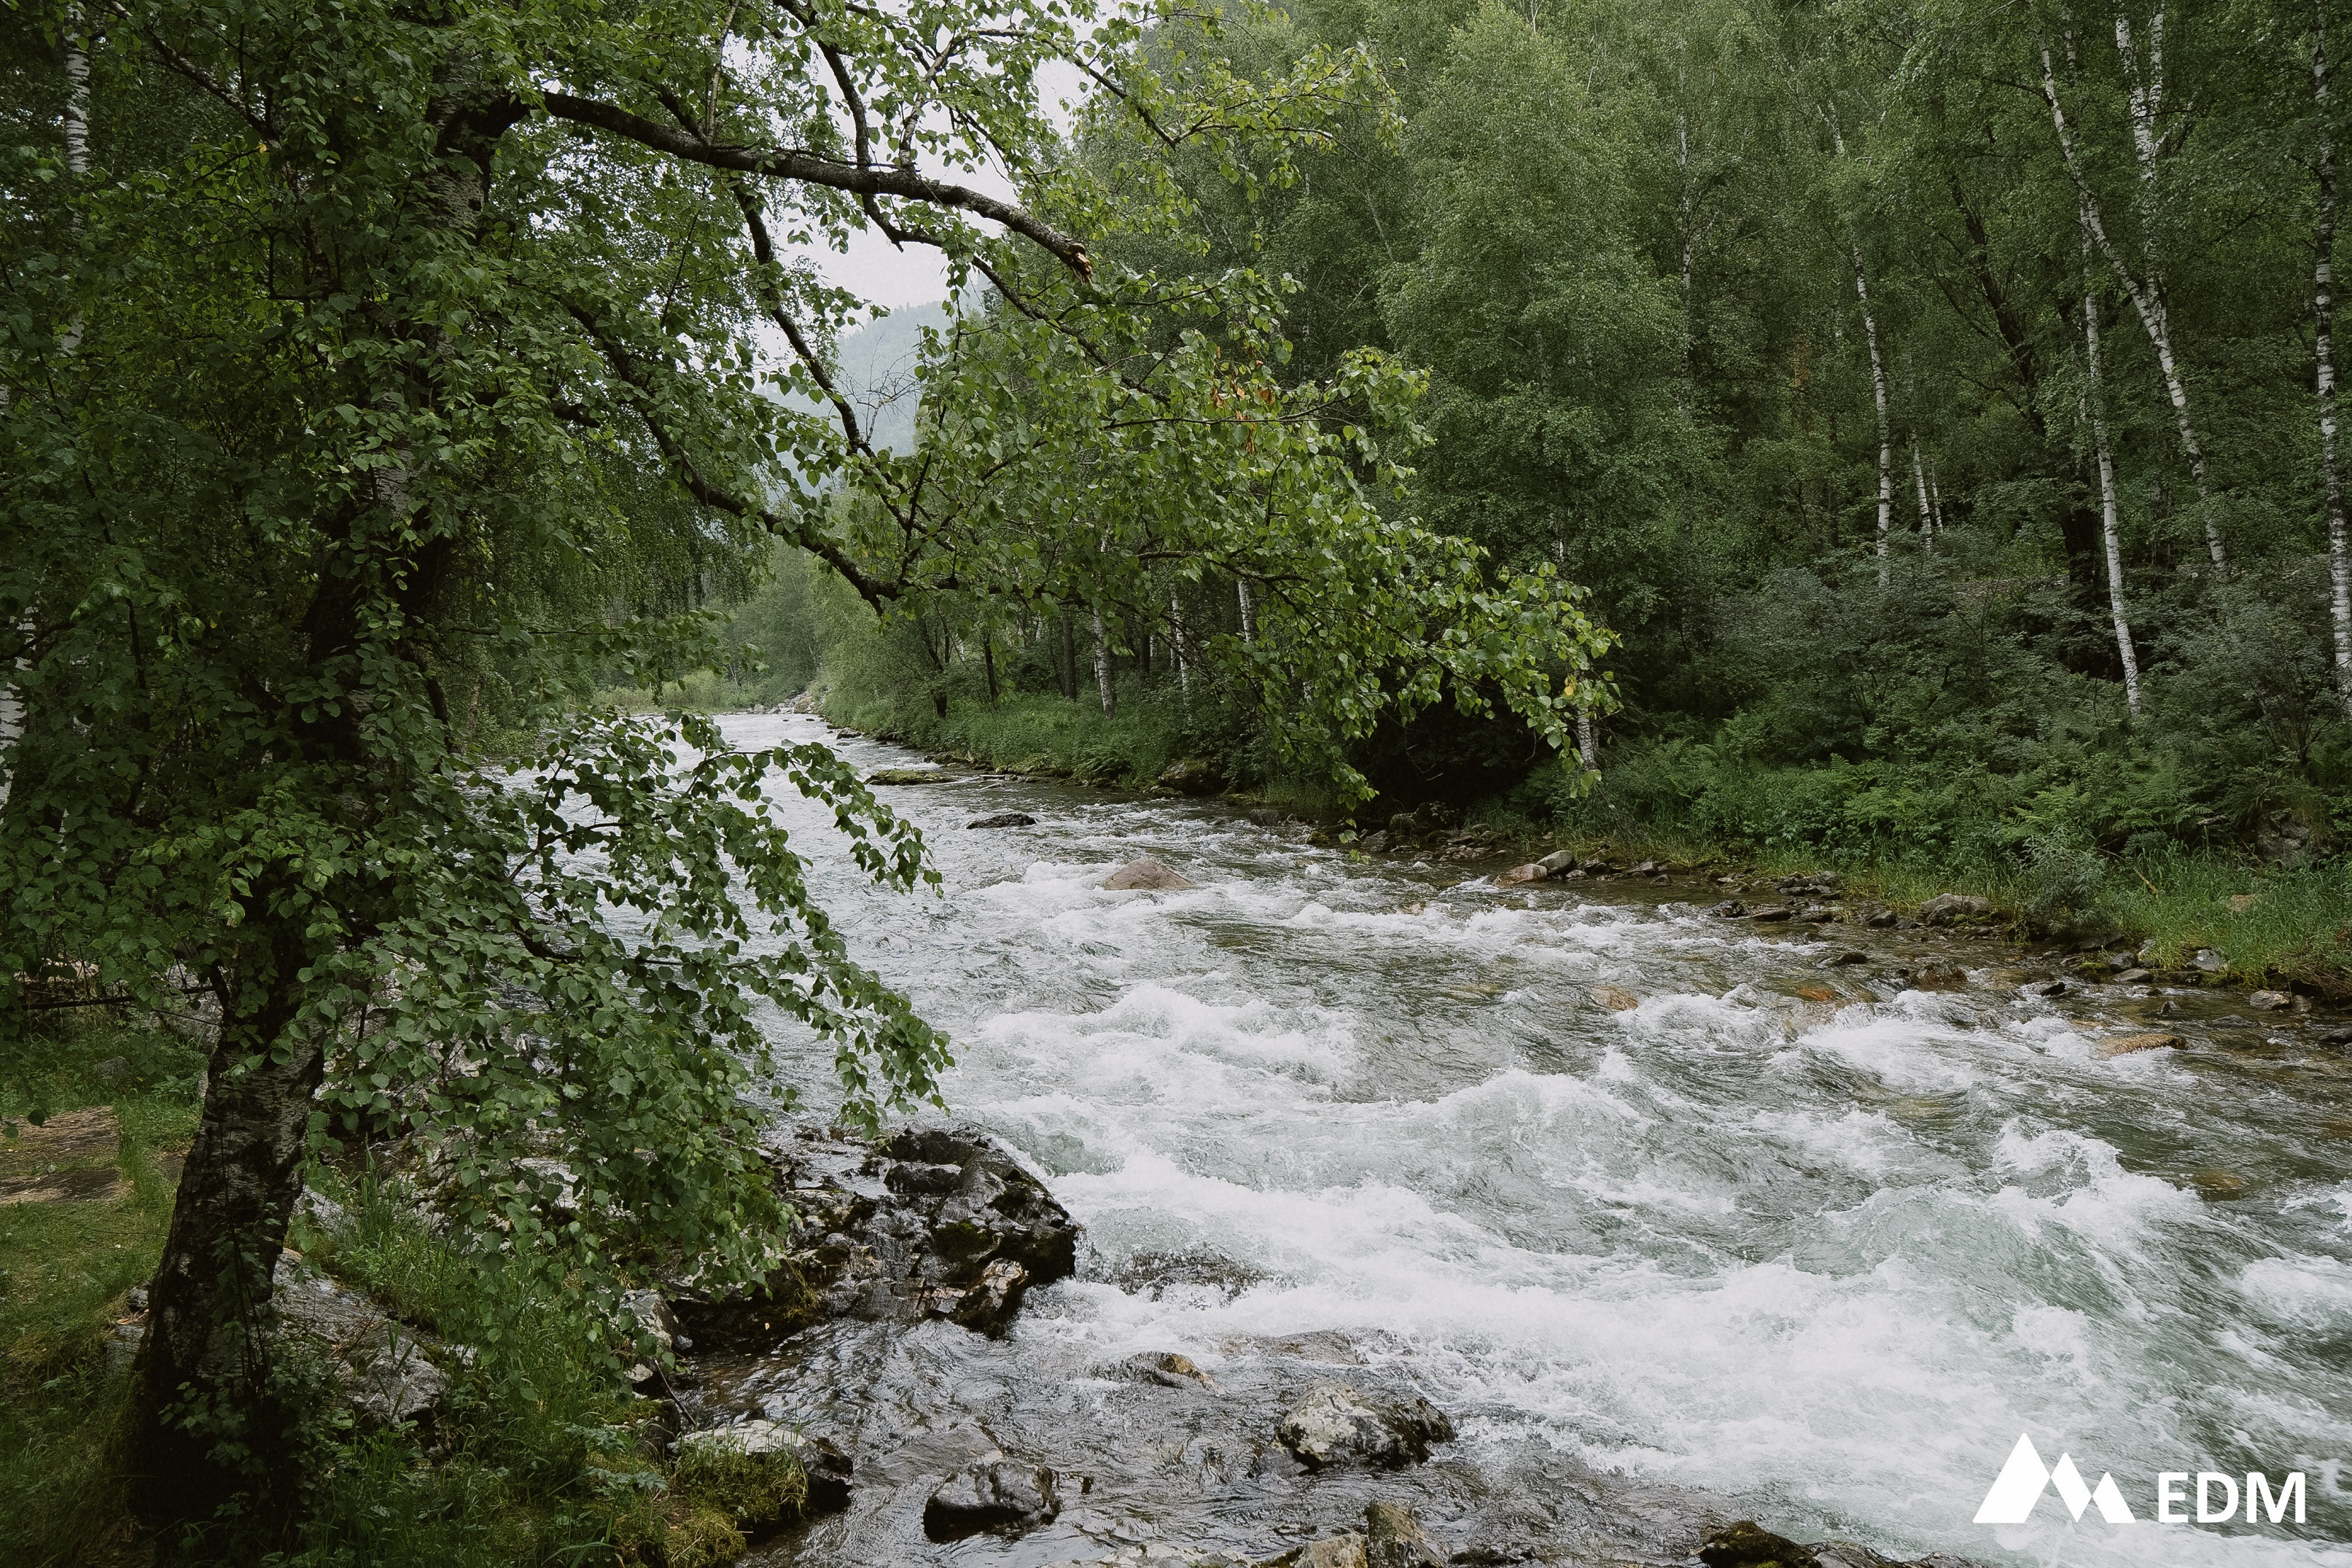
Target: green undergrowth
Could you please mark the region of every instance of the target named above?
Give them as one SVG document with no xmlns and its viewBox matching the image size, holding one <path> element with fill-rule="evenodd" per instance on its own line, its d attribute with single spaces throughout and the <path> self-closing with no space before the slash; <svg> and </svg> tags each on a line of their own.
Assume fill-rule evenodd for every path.
<svg viewBox="0 0 2352 1568">
<path fill-rule="evenodd" d="M 2134 855 L 2096 854 L 2053 869 L 2025 857 L 1951 862 L 1817 854 L 1702 839 L 1687 833 L 1626 826 L 1608 834 L 1558 831 L 1558 844 L 1621 862 L 1654 858 L 1669 864 L 1733 870 L 1750 879 L 1836 872 L 1850 897 L 1876 898 L 1907 914 L 1927 899 L 1946 892 L 1984 896 L 1993 907 L 1990 925 L 2016 937 L 2062 939 L 2121 936 L 2146 951 L 2147 965 L 2171 979 L 2230 987 L 2284 986 L 2336 1000 L 2352 999 L 2352 877 L 2340 861 L 2293 869 L 2261 865 L 2231 854 L 2163 847 Z M 2223 968 L 2209 972 L 2196 967 L 2196 956 L 2207 949 L 2222 956 Z M 1486 823 L 1514 819 L 1486 813 Z"/>
<path fill-rule="evenodd" d="M 347 1177 L 322 1167 L 313 1179 L 344 1211 L 331 1228 L 299 1220 L 289 1240 L 309 1264 L 368 1294 L 392 1316 L 467 1351 L 442 1358 L 450 1390 L 439 1417 L 422 1428 L 362 1431 L 332 1395 L 329 1370 L 291 1355 L 286 1385 L 299 1402 L 295 1487 L 268 1503 L 156 1542 L 154 1563 L 274 1568 L 713 1568 L 741 1554 L 749 1539 L 797 1515 L 806 1489 L 791 1457 L 720 1456 L 671 1474 L 652 1401 L 637 1398 L 593 1343 L 563 1283 L 460 1249 L 429 1227 L 401 1185 L 363 1168 Z M 56 1022 L 26 1042 L 0 1091 L 0 1116 L 23 1138 L 39 1123 L 92 1105 L 115 1107 L 122 1193 L 113 1199 L 0 1205 L 0 1562 L 26 1568 L 64 1568 L 144 1560 L 126 1472 L 131 1408 L 130 1358 L 114 1328 L 131 1316 L 129 1293 L 152 1277 L 169 1223 L 176 1161 L 196 1129 L 201 1053 L 176 1035 L 121 1028 L 102 1017 L 83 1023 Z"/>
<path fill-rule="evenodd" d="M 103 1166 L 106 1155 L 60 1161 L 37 1159 L 26 1151 L 36 1128 L 72 1111 L 110 1104 L 121 1132 L 110 1157 L 121 1177 L 120 1196 L 106 1199 L 0 1205 L 0 1561 L 39 1568 L 93 1560 L 128 1536 L 121 1479 L 128 1418 L 126 1358 L 106 1354 L 110 1333 L 127 1312 L 127 1293 L 151 1278 L 160 1257 L 174 1186 L 168 1172 L 195 1131 L 201 1053 L 174 1033 L 126 1028 L 105 1009 L 65 1009 L 19 1038 L 0 1085 L 0 1168 L 16 1174 L 47 1167 Z"/>
</svg>

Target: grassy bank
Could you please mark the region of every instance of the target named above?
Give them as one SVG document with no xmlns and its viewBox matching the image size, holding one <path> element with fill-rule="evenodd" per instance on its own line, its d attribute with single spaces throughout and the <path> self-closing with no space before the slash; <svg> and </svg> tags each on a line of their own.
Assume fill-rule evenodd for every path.
<svg viewBox="0 0 2352 1568">
<path fill-rule="evenodd" d="M 298 1409 L 296 1484 L 270 1508 L 155 1542 L 155 1563 L 265 1564 L 274 1568 L 502 1568 L 542 1564 L 712 1568 L 742 1553 L 747 1535 L 797 1511 L 799 1470 L 788 1460 L 672 1466 L 661 1448 L 657 1403 L 636 1397 L 610 1367 L 589 1356 L 575 1307 L 562 1287 L 462 1252 L 427 1228 L 401 1187 L 362 1164 L 316 1169 L 312 1183 L 341 1204 L 345 1218 L 330 1228 L 299 1222 L 291 1240 L 303 1263 L 369 1295 L 394 1319 L 470 1349 L 444 1358 L 448 1397 L 430 1426 L 365 1430 L 336 1395 L 331 1372 L 299 1345 L 284 1359 L 283 1391 Z M 50 1024 L 0 1090 L 0 1175 L 87 1194 L 114 1179 L 112 1195 L 0 1204 L 0 1561 L 37 1568 L 147 1562 L 126 1479 L 134 1292 L 153 1275 L 169 1220 L 178 1164 L 196 1129 L 202 1052 L 171 1032 L 121 1028 L 102 1019 Z M 61 1129 L 109 1124 L 95 1108 L 110 1106 L 120 1136 L 57 1152 Z"/>
</svg>

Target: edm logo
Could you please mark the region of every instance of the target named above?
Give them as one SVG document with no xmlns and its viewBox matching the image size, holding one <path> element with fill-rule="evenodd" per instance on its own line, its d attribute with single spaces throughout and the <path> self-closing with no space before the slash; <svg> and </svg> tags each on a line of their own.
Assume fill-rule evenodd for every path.
<svg viewBox="0 0 2352 1568">
<path fill-rule="evenodd" d="M 2047 1490 L 2054 1488 L 2076 1521 L 2094 1505 L 2106 1523 L 2124 1524 L 2137 1521 L 2110 1475 L 2103 1473 L 2095 1487 L 2087 1486 L 2069 1456 L 2062 1453 L 2054 1466 L 2045 1467 L 2029 1435 L 2021 1435 L 1974 1518 L 1979 1524 L 2019 1524 L 2026 1521 Z M 2274 1493 L 2265 1473 L 2247 1472 L 2242 1493 L 2246 1522 L 2256 1522 L 2259 1511 L 2273 1523 L 2282 1522 L 2291 1502 L 2294 1522 L 2305 1522 L 2305 1475 L 2291 1471 Z M 2224 1523 L 2236 1517 L 2242 1494 L 2237 1478 L 2214 1472 L 2196 1474 L 2196 1523 Z M 2157 1478 L 2155 1519 L 2159 1523 L 2187 1523 L 2189 1472 L 2162 1472 Z"/>
</svg>

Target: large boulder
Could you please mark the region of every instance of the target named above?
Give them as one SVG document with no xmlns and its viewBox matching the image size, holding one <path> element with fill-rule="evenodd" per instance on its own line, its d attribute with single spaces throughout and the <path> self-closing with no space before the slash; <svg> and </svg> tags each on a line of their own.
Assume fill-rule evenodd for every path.
<svg viewBox="0 0 2352 1568">
<path fill-rule="evenodd" d="M 760 1351 L 814 1323 L 842 1318 L 909 1323 L 938 1317 L 992 1336 L 1008 1330 L 1029 1288 L 1066 1278 L 1075 1270 L 1078 1227 L 1036 1177 L 987 1133 L 967 1124 L 908 1126 L 877 1145 L 829 1129 L 804 1128 L 777 1157 L 779 1187 L 796 1215 L 789 1240 L 793 1260 L 771 1274 L 761 1291 L 709 1296 L 687 1291 L 673 1302 L 678 1322 L 699 1350 Z"/>
<path fill-rule="evenodd" d="M 967 830 L 984 830 L 1032 826 L 1037 820 L 1032 815 L 1016 811 L 1006 811 L 980 818 L 967 823 Z"/>
<path fill-rule="evenodd" d="M 1453 1439 L 1455 1432 L 1449 1418 L 1422 1397 L 1399 1403 L 1370 1396 L 1341 1383 L 1318 1382 L 1311 1385 L 1276 1426 L 1276 1438 L 1303 1464 L 1318 1469 L 1352 1463 L 1394 1469 L 1426 1461 L 1431 1443 Z"/>
<path fill-rule="evenodd" d="M 1017 1534 L 1052 1521 L 1060 1511 L 1055 1472 L 1045 1467 L 1005 1458 L 1000 1455 L 971 1464 L 946 1479 L 926 1502 L 923 1518 L 924 1533 L 935 1542 L 950 1542 L 983 1532 Z"/>
<path fill-rule="evenodd" d="M 1983 918 L 1990 914 L 1990 901 L 1981 896 L 1946 892 L 1927 900 L 1919 906 L 1916 916 L 1922 924 L 1935 925 Z"/>
<path fill-rule="evenodd" d="M 429 1423 L 438 1416 L 447 1394 L 447 1379 L 434 1360 L 447 1354 L 438 1342 L 395 1323 L 366 1297 L 331 1280 L 299 1268 L 283 1272 L 276 1299 L 278 1335 L 303 1354 L 315 1355 L 331 1366 L 342 1398 L 363 1427 L 386 1427 Z"/>
<path fill-rule="evenodd" d="M 1763 1529 L 1753 1521 L 1742 1521 L 1713 1532 L 1701 1545 L 1697 1556 L 1707 1568 L 1816 1568 L 1817 1560 L 1813 1551 Z"/>
<path fill-rule="evenodd" d="M 1349 1532 L 1339 1535 L 1319 1539 L 1263 1562 L 1257 1568 L 1368 1568 L 1367 1543 L 1365 1536 Z"/>
<path fill-rule="evenodd" d="M 1180 890 L 1194 888 L 1197 884 L 1156 860 L 1142 858 L 1126 863 L 1113 872 L 1101 886 L 1108 890 Z"/>
<path fill-rule="evenodd" d="M 1214 763 L 1202 758 L 1187 758 L 1171 762 L 1160 776 L 1158 782 L 1163 787 L 1187 796 L 1200 797 L 1216 794 L 1224 788 L 1224 780 L 1221 771 Z"/>
<path fill-rule="evenodd" d="M 1520 885 L 1547 880 L 1549 874 L 1539 862 L 1528 862 L 1509 868 L 1496 876 L 1495 881 L 1497 885 L 1506 887 Z"/>
</svg>

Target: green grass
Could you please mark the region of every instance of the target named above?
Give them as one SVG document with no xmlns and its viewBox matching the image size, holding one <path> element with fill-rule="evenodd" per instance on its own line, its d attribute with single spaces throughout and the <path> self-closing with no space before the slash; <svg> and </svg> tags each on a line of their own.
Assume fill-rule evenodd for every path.
<svg viewBox="0 0 2352 1568">
<path fill-rule="evenodd" d="M 425 1224 L 403 1186 L 363 1167 L 347 1176 L 320 1170 L 315 1183 L 343 1204 L 348 1222 L 330 1231 L 299 1225 L 291 1239 L 311 1263 L 374 1298 L 392 1316 L 472 1348 L 469 1361 L 447 1363 L 452 1390 L 435 1431 L 357 1432 L 317 1377 L 298 1438 L 301 1482 L 291 1511 L 221 1521 L 163 1545 L 158 1563 L 298 1568 L 618 1568 L 625 1564 L 712 1568 L 743 1551 L 744 1532 L 798 1510 L 797 1467 L 771 1463 L 755 1474 L 694 1474 L 674 1484 L 644 1437 L 654 1404 L 636 1398 L 589 1346 L 575 1302 L 558 1280 L 461 1250 Z M 198 1051 L 176 1036 L 123 1030 L 102 1016 L 58 1021 L 26 1042 L 0 1096 L 0 1116 L 23 1127 L 74 1109 L 112 1103 L 121 1126 L 115 1156 L 126 1184 L 118 1198 L 0 1206 L 0 1563 L 46 1568 L 116 1560 L 139 1540 L 124 1474 L 131 1409 L 127 1355 L 106 1351 L 131 1290 L 153 1275 L 173 1201 L 162 1157 L 184 1151 L 196 1126 Z"/>
</svg>

